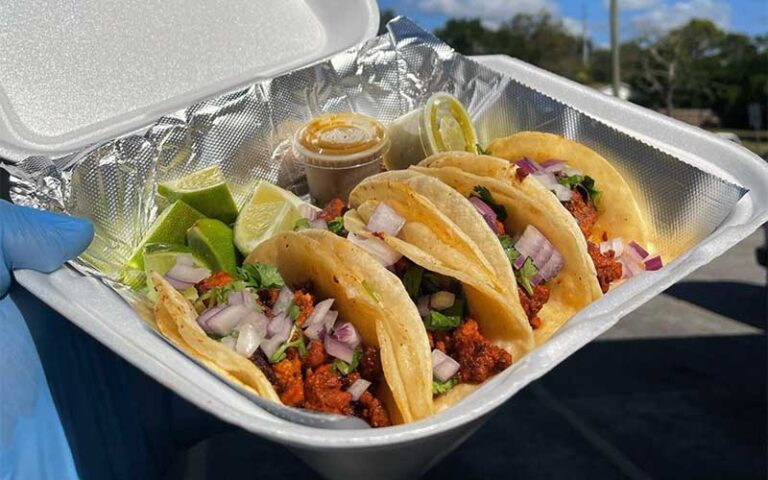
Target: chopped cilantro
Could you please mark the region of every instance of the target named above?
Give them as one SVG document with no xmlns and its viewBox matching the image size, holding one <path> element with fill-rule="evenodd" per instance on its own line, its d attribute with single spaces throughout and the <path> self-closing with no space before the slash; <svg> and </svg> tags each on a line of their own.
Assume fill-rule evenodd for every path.
<svg viewBox="0 0 768 480">
<path fill-rule="evenodd" d="M 491 153 L 489 150 L 483 149 L 483 147 L 478 143 L 476 146 L 477 153 L 480 155 L 491 155 Z"/>
<path fill-rule="evenodd" d="M 291 304 L 287 311 L 288 314 L 291 319 L 295 322 L 299 317 L 300 313 L 300 309 L 297 305 L 293 304 Z"/>
<path fill-rule="evenodd" d="M 287 356 L 286 352 L 288 348 L 294 347 L 299 350 L 299 354 L 303 357 L 307 355 L 307 348 L 304 340 L 304 336 L 298 330 L 298 326 L 294 323 L 289 336 L 289 340 L 295 336 L 298 337 L 294 340 L 283 343 L 280 347 L 269 359 L 269 363 L 277 363 L 285 359 Z"/>
<path fill-rule="evenodd" d="M 422 282 L 422 294 L 430 294 L 435 293 L 441 290 L 441 280 L 440 275 L 430 271 L 426 271 L 423 275 Z"/>
<path fill-rule="evenodd" d="M 402 281 L 406 290 L 411 298 L 418 299 L 425 270 L 421 266 L 413 264 L 408 267 L 403 277 Z"/>
<path fill-rule="evenodd" d="M 432 392 L 434 396 L 440 395 L 445 393 L 452 389 L 457 383 L 456 377 L 453 377 L 442 383 L 441 381 L 433 380 L 432 385 Z"/>
<path fill-rule="evenodd" d="M 293 228 L 294 231 L 297 231 L 305 229 L 310 228 L 310 221 L 306 218 L 301 218 L 296 221 L 296 222 Z"/>
<path fill-rule="evenodd" d="M 454 304 L 450 307 L 439 312 L 450 318 L 456 317 L 463 318 L 465 314 L 465 299 L 462 297 L 457 297 L 454 302 Z M 462 293 L 463 296 L 463 290 Z"/>
<path fill-rule="evenodd" d="M 511 264 L 515 264 L 514 263 L 520 255 L 519 251 L 515 247 L 511 236 L 507 235 L 499 235 L 498 238 L 507 257 Z"/>
<path fill-rule="evenodd" d="M 244 281 L 245 285 L 256 289 L 275 288 L 282 288 L 285 284 L 276 266 L 260 263 L 253 264 L 247 264 L 238 269 L 238 276 Z"/>
<path fill-rule="evenodd" d="M 518 282 L 524 289 L 529 296 L 533 296 L 533 286 L 531 282 L 533 278 L 538 272 L 538 270 L 530 257 L 527 257 L 523 265 L 520 269 L 515 271 L 516 277 Z"/>
<path fill-rule="evenodd" d="M 572 175 L 570 176 L 563 176 L 557 179 L 559 183 L 571 189 L 575 187 L 581 191 L 587 197 L 587 201 L 591 202 L 595 206 L 601 194 L 601 192 L 595 188 L 595 182 L 593 178 L 589 176 L 577 175 Z"/>
<path fill-rule="evenodd" d="M 497 217 L 500 221 L 504 221 L 507 217 L 506 208 L 496 203 L 492 195 L 489 190 L 485 187 L 479 185 L 474 187 L 472 195 L 480 199 L 488 205 L 495 212 Z"/>
<path fill-rule="evenodd" d="M 229 292 L 241 290 L 246 287 L 242 281 L 236 281 L 224 286 L 214 287 L 210 289 L 198 297 L 196 304 L 201 304 L 204 308 L 218 306 L 216 305 L 227 304 Z"/>
<path fill-rule="evenodd" d="M 352 361 L 348 363 L 340 359 L 336 359 L 333 364 L 333 368 L 334 368 L 340 373 L 344 375 L 348 375 L 357 369 L 359 363 L 362 356 L 362 349 L 357 347 L 354 351 Z"/>
<path fill-rule="evenodd" d="M 426 330 L 448 330 L 457 327 L 461 324 L 461 316 L 449 316 L 437 311 L 430 311 L 429 315 L 424 319 Z"/>
<path fill-rule="evenodd" d="M 328 222 L 327 221 L 328 230 L 336 235 L 341 236 L 346 236 L 347 233 L 344 227 L 343 218 L 339 216 Z"/>
</svg>

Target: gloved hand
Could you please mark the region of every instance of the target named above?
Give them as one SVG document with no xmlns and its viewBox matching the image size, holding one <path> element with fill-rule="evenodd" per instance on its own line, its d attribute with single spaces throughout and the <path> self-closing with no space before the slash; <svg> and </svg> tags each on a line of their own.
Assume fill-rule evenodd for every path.
<svg viewBox="0 0 768 480">
<path fill-rule="evenodd" d="M 0 479 L 77 479 L 71 453 L 32 338 L 19 308 L 7 294 L 11 284 L 11 270 L 25 268 L 48 272 L 55 270 L 65 261 L 77 255 L 87 247 L 93 235 L 93 226 L 84 220 L 17 206 L 0 200 Z"/>
<path fill-rule="evenodd" d="M 233 428 L 179 397 L 132 366 L 72 324 L 18 285 L 13 285 L 10 272 L 15 269 L 27 268 L 50 272 L 85 249 L 93 235 L 93 227 L 88 221 L 15 206 L 0 200 L 0 480 L 91 480 L 156 479 L 162 476 L 180 454 L 202 440 Z M 209 462 L 216 465 L 219 461 L 212 457 Z"/>
</svg>

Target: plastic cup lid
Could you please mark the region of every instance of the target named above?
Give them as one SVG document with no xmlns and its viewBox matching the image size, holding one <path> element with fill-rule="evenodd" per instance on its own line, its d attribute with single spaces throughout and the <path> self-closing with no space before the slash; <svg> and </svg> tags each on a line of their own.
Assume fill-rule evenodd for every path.
<svg viewBox="0 0 768 480">
<path fill-rule="evenodd" d="M 50 2 L 0 2 L 0 134 L 0 157 L 16 161 L 30 155 L 55 155 L 69 153 L 90 144 L 142 128 L 165 114 L 183 108 L 200 100 L 324 60 L 377 34 L 379 15 L 376 0 L 187 0 L 180 10 L 178 2 L 165 2 L 82 0 L 75 2 L 57 0 Z"/>
</svg>

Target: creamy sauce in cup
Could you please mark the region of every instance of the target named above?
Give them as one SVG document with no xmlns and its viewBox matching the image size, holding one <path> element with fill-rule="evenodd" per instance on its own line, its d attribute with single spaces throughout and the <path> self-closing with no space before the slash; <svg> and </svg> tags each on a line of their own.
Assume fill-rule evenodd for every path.
<svg viewBox="0 0 768 480">
<path fill-rule="evenodd" d="M 319 116 L 312 119 L 297 132 L 293 140 L 293 147 L 296 158 L 304 164 L 309 188 L 310 194 L 318 203 L 323 204 L 334 198 L 346 199 L 350 191 L 363 179 L 380 171 L 382 158 L 389 148 L 390 143 L 386 128 L 375 119 L 358 113 L 333 113 Z"/>
</svg>

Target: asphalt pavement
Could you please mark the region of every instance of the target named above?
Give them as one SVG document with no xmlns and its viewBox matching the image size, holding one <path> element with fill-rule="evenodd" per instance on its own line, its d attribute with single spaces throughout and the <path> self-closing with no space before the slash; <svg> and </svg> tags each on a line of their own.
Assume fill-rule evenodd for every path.
<svg viewBox="0 0 768 480">
<path fill-rule="evenodd" d="M 761 229 L 707 266 L 700 269 L 626 317 L 611 330 L 508 401 L 482 429 L 424 477 L 430 480 L 502 478 L 529 479 L 591 478 L 596 479 L 766 479 L 766 270 L 757 264 L 755 251 L 765 240 Z M 168 479 L 244 478 L 244 471 L 261 478 L 315 478 L 314 474 L 284 449 L 237 430 L 201 444 L 173 466 Z M 212 471 L 206 458 L 216 458 Z"/>
</svg>

